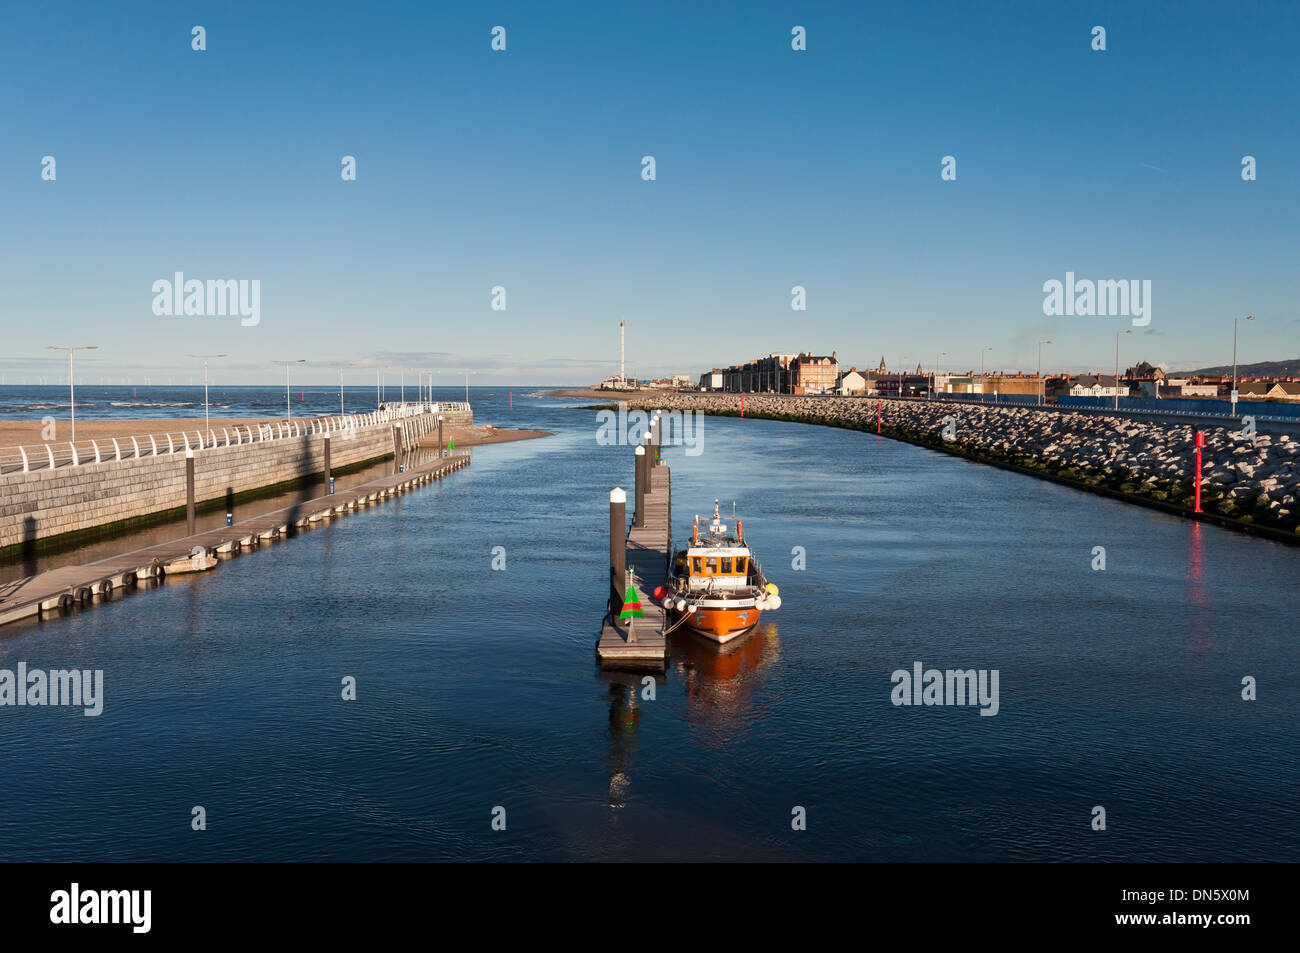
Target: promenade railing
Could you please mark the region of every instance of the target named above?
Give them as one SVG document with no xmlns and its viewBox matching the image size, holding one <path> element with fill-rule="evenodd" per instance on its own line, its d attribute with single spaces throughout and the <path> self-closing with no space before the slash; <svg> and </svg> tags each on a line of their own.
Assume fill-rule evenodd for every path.
<svg viewBox="0 0 1300 953">
<path fill-rule="evenodd" d="M 382 409 L 362 414 L 268 420 L 251 424 L 225 425 L 211 421 L 206 429 L 179 430 L 162 433 L 139 434 L 81 441 L 53 442 L 0 449 L 0 474 L 56 469 L 63 467 L 175 454 L 221 447 L 235 447 L 315 435 L 338 434 L 344 439 L 355 436 L 359 430 L 418 415 L 470 410 L 470 405 L 463 402 L 387 404 Z"/>
</svg>

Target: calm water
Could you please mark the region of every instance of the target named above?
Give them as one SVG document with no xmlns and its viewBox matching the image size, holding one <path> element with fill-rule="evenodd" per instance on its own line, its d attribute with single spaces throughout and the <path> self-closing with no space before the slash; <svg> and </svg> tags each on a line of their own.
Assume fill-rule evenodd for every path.
<svg viewBox="0 0 1300 953">
<path fill-rule="evenodd" d="M 104 668 L 107 702 L 99 719 L 68 710 L 1 707 L 0 856 L 13 859 L 431 859 L 1300 860 L 1296 726 L 1300 654 L 1294 635 L 1300 551 L 1174 519 L 860 433 L 756 420 L 708 419 L 699 457 L 671 448 L 676 536 L 685 536 L 691 514 L 736 499 L 749 536 L 785 603 L 755 635 L 725 653 L 686 634 L 674 636 L 671 664 L 653 702 L 639 698 L 639 680 L 600 674 L 592 652 L 603 599 L 608 488 L 630 482 L 630 450 L 596 446 L 594 414 L 516 395 L 512 412 L 505 391 L 475 394 L 480 421 L 557 430 L 555 438 L 476 449 L 472 466 L 437 484 L 286 543 L 86 613 L 0 635 L 0 666 Z M 889 673 L 919 660 L 928 667 L 999 669 L 1000 713 L 985 718 L 973 707 L 894 707 Z M 1259 701 L 1240 700 L 1242 676 L 1258 678 Z M 357 678 L 359 700 L 340 701 L 340 678 Z M 208 831 L 190 831 L 192 806 L 207 809 Z M 1108 831 L 1090 830 L 1092 806 L 1107 808 Z M 792 806 L 807 808 L 808 830 L 791 831 Z M 508 830 L 491 831 L 491 811 L 506 807 Z M 1107 548 L 1107 570 L 1091 570 L 1093 546 Z M 507 570 L 492 571 L 492 547 L 506 547 Z M 807 569 L 791 569 L 792 547 L 806 549 Z"/>
</svg>

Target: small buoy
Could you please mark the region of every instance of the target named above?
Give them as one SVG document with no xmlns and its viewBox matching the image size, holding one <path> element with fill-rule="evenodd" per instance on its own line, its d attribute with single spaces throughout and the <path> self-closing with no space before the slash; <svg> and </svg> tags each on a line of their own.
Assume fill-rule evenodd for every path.
<svg viewBox="0 0 1300 953">
<path fill-rule="evenodd" d="M 768 583 L 765 587 L 765 592 L 775 596 L 779 595 L 779 590 L 777 586 L 772 583 Z"/>
<path fill-rule="evenodd" d="M 773 610 L 776 610 L 780 608 L 782 603 L 779 596 L 774 596 L 768 603 L 768 607 Z"/>
<path fill-rule="evenodd" d="M 653 591 L 652 595 L 657 600 L 662 600 L 667 594 L 667 588 L 661 585 L 656 587 Z"/>
<path fill-rule="evenodd" d="M 679 612 L 684 612 L 688 604 L 683 600 L 680 599 L 676 601 L 674 608 Z"/>
<path fill-rule="evenodd" d="M 673 600 L 667 597 L 662 600 L 662 606 L 666 609 L 671 609 L 673 606 Z"/>
</svg>

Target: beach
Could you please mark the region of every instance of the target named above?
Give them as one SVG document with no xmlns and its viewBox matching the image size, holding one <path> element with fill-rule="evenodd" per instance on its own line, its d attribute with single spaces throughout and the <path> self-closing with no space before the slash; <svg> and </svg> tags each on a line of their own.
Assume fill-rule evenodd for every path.
<svg viewBox="0 0 1300 953">
<path fill-rule="evenodd" d="M 90 440 L 109 440 L 172 433 L 191 432 L 205 429 L 205 421 L 201 418 L 122 419 L 78 419 L 76 426 L 78 443 Z M 40 420 L 0 420 L 0 448 L 40 445 L 71 440 L 71 425 L 65 417 L 54 419 L 54 440 L 46 439 L 44 432 L 48 425 Z M 446 427 L 446 432 L 458 447 L 472 447 L 552 435 L 546 431 L 500 428 L 490 426 Z M 260 417 L 223 418 L 211 417 L 206 427 L 220 435 L 223 428 L 274 423 L 284 419 Z M 437 439 L 427 436 L 420 446 L 433 447 Z"/>
</svg>

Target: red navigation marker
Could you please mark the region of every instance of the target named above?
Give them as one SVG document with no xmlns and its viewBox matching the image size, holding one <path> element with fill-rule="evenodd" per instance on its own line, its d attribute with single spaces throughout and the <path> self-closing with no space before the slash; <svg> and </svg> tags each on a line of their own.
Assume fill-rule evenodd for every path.
<svg viewBox="0 0 1300 953">
<path fill-rule="evenodd" d="M 1194 513 L 1203 513 L 1201 505 L 1202 463 L 1202 450 L 1205 440 L 1204 432 L 1196 432 L 1195 437 L 1196 459 L 1195 478 Z"/>
</svg>

